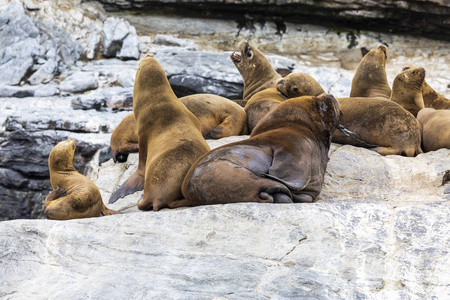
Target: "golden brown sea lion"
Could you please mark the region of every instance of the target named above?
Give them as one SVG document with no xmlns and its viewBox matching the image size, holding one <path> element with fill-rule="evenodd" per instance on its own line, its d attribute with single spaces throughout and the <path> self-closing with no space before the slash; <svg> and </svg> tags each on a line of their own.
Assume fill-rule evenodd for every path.
<svg viewBox="0 0 450 300">
<path fill-rule="evenodd" d="M 122 163 L 127 161 L 129 153 L 138 152 L 139 149 L 138 144 L 137 126 L 136 126 L 134 114 L 132 112 L 122 120 L 114 130 L 111 136 L 110 143 L 112 154 L 113 161 Z"/>
<path fill-rule="evenodd" d="M 424 80 L 422 86 L 422 93 L 424 104 L 425 107 L 437 109 L 450 109 L 450 100 L 434 90 L 432 87 L 427 84 L 426 80 Z M 407 66 L 402 69 L 405 70 L 412 68 L 415 68 L 412 64 Z"/>
<path fill-rule="evenodd" d="M 183 97 L 179 99 L 186 107 L 190 111 L 199 119 L 201 128 L 202 135 L 206 138 L 220 139 L 221 138 L 236 135 L 244 135 L 248 133 L 247 126 L 247 116 L 243 108 L 238 104 L 226 98 L 220 96 L 209 94 L 196 94 Z M 111 146 L 114 162 L 126 162 L 129 153 L 138 152 L 138 135 L 133 112 L 125 117 L 121 123 L 116 127 L 111 137 Z"/>
<path fill-rule="evenodd" d="M 446 148 L 450 149 L 450 110 L 437 110 L 433 108 L 425 108 L 420 110 L 417 116 L 418 121 L 421 123 L 423 130 L 422 136 L 422 140 L 423 150 L 426 152 L 430 151 L 434 151 L 442 148 Z"/>
<path fill-rule="evenodd" d="M 421 143 L 421 126 L 414 116 L 396 103 L 387 99 L 362 97 L 352 97 L 350 98 L 339 98 L 338 102 L 343 115 L 342 125 L 347 129 L 354 133 L 356 137 L 368 144 L 374 145 L 371 149 L 382 155 L 390 155 L 397 154 L 411 157 L 423 153 L 420 147 Z M 333 136 L 333 142 L 364 147 L 369 147 L 351 136 L 348 136 L 337 130 Z"/>
<path fill-rule="evenodd" d="M 276 88 L 276 83 L 281 77 L 269 62 L 262 52 L 254 46 L 249 43 L 245 40 L 242 40 L 238 45 L 240 55 L 233 52 L 230 57 L 232 61 L 242 76 L 244 83 L 243 100 L 248 100 L 255 94 L 268 88 Z"/>
<path fill-rule="evenodd" d="M 381 45 L 370 51 L 363 57 L 356 70 L 352 82 L 350 97 L 381 97 L 389 100 L 391 94 L 391 90 L 388 83 L 385 68 L 387 56 L 387 46 Z"/>
<path fill-rule="evenodd" d="M 165 207 L 175 207 L 189 205 L 183 198 L 181 192 L 181 184 L 191 165 L 203 154 L 209 150 L 209 146 L 202 136 L 199 121 L 178 99 L 172 91 L 164 70 L 157 60 L 148 55 L 140 61 L 136 76 L 133 95 L 133 109 L 138 130 L 139 144 L 139 161 L 137 171 L 110 197 L 110 202 L 114 202 L 118 198 L 140 189 L 144 186 L 144 196 L 138 203 L 138 208 L 142 210 L 158 210 Z"/>
<path fill-rule="evenodd" d="M 195 205 L 202 205 L 241 202 L 287 203 L 298 202 L 311 202 L 317 197 L 321 190 L 328 158 L 331 136 L 339 121 L 339 110 L 337 102 L 332 95 L 322 95 L 318 97 L 307 97 L 295 98 L 281 103 L 261 120 L 249 139 L 226 145 L 215 149 L 201 157 L 190 169 L 182 185 L 183 194 L 188 201 Z"/>
<path fill-rule="evenodd" d="M 64 220 L 81 218 L 98 217 L 100 214 L 107 215 L 117 214 L 118 212 L 106 208 L 102 200 L 101 194 L 95 184 L 89 179 L 78 172 L 73 166 L 73 157 L 76 147 L 76 142 L 73 138 L 60 142 L 54 147 L 50 153 L 48 162 L 50 175 L 50 180 L 53 190 L 45 199 L 45 214 L 48 219 Z"/>
<path fill-rule="evenodd" d="M 319 83 L 311 76 L 305 73 L 297 72 L 299 73 L 292 73 L 288 75 L 283 78 L 278 80 L 276 87 L 278 91 L 288 98 L 292 98 L 304 96 L 319 96 L 325 92 Z"/>
<path fill-rule="evenodd" d="M 422 95 L 422 86 L 424 81 L 425 75 L 425 70 L 422 68 L 410 68 L 403 71 L 396 76 L 393 83 L 392 93 L 390 99 L 400 105 L 405 109 L 415 116 L 417 116 L 417 113 L 424 107 L 424 103 Z"/>
<path fill-rule="evenodd" d="M 270 111 L 274 108 L 280 103 L 284 102 L 286 98 L 275 88 L 270 88 L 259 92 L 252 96 L 244 108 L 247 115 L 248 132 L 249 130 L 250 134 L 260 120 Z"/>
</svg>

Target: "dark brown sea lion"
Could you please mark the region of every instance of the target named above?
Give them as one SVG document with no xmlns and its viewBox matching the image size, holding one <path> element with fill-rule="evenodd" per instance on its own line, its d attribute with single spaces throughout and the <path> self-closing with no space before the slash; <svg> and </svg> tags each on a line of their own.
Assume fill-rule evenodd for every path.
<svg viewBox="0 0 450 300">
<path fill-rule="evenodd" d="M 295 98 L 281 103 L 261 120 L 249 139 L 219 147 L 201 157 L 190 169 L 183 183 L 182 190 L 186 199 L 194 205 L 202 205 L 226 203 L 244 202 L 284 203 L 301 202 L 313 202 L 321 191 L 328 158 L 331 136 L 339 121 L 339 110 L 337 102 L 332 95 L 322 95 L 318 97 L 307 97 Z"/>
<path fill-rule="evenodd" d="M 424 103 L 422 95 L 422 86 L 424 81 L 425 75 L 425 70 L 422 68 L 410 68 L 403 71 L 396 76 L 393 83 L 392 93 L 390 99 L 400 105 L 405 109 L 415 116 L 417 116 L 417 113 L 424 107 Z"/>
<path fill-rule="evenodd" d="M 420 110 L 417 116 L 418 121 L 421 123 L 423 130 L 422 136 L 422 140 L 423 150 L 426 152 L 430 151 L 434 151 L 442 148 L 446 148 L 450 149 L 450 110 L 437 110 L 433 108 L 425 108 Z"/>
<path fill-rule="evenodd" d="M 136 119 L 139 141 L 139 161 L 137 171 L 110 197 L 110 202 L 114 202 L 118 198 L 145 187 L 143 197 L 138 203 L 138 208 L 142 210 L 158 210 L 165 207 L 175 207 L 189 205 L 183 198 L 181 192 L 181 185 L 184 178 L 191 165 L 203 154 L 210 150 L 208 145 L 202 135 L 199 120 L 178 100 L 171 87 L 162 66 L 152 57 L 148 55 L 140 61 L 137 71 L 133 94 L 133 111 Z"/>
<path fill-rule="evenodd" d="M 368 144 L 377 145 L 371 149 L 382 155 L 390 155 L 397 154 L 411 157 L 423 153 L 420 147 L 421 143 L 421 126 L 414 116 L 396 103 L 387 99 L 362 97 L 338 98 L 339 106 L 343 115 L 343 120 L 342 125 L 347 129 L 354 133 L 356 137 Z M 351 136 L 348 136 L 337 130 L 333 136 L 333 142 L 358 146 L 368 147 Z"/>
<path fill-rule="evenodd" d="M 100 192 L 95 184 L 89 179 L 77 171 L 73 166 L 73 157 L 76 147 L 76 142 L 73 138 L 60 142 L 54 147 L 50 153 L 48 162 L 50 175 L 50 180 L 53 190 L 45 199 L 45 214 L 48 219 L 63 220 L 82 218 L 97 217 L 101 214 L 106 215 L 110 215 L 119 213 L 105 207 Z"/>
<path fill-rule="evenodd" d="M 278 80 L 276 87 L 278 91 L 288 98 L 292 98 L 304 96 L 319 96 L 325 92 L 319 83 L 311 76 L 305 73 L 297 72 L 299 73 L 292 73 L 288 75 L 283 78 Z"/>
<path fill-rule="evenodd" d="M 352 82 L 350 97 L 381 97 L 389 100 L 391 94 L 391 90 L 388 83 L 385 68 L 388 50 L 386 46 L 381 45 L 370 51 L 363 57 L 356 70 Z"/>
<path fill-rule="evenodd" d="M 220 96 L 209 94 L 196 94 L 183 97 L 179 99 L 186 107 L 190 111 L 199 119 L 201 128 L 202 135 L 206 138 L 220 139 L 221 138 L 236 135 L 244 135 L 248 133 L 247 126 L 247 117 L 243 108 L 238 104 L 226 98 Z M 134 115 L 135 114 L 131 113 L 125 117 L 121 123 L 116 127 L 111 137 L 111 146 L 114 162 L 126 162 L 129 153 L 138 152 L 138 135 Z"/>
<path fill-rule="evenodd" d="M 268 88 L 276 88 L 276 83 L 281 77 L 269 62 L 262 52 L 245 40 L 242 40 L 238 45 L 240 55 L 233 52 L 230 57 L 232 61 L 242 76 L 244 83 L 243 100 L 249 100 L 255 94 Z"/>
<path fill-rule="evenodd" d="M 427 84 L 426 80 L 424 80 L 422 86 L 422 93 L 424 104 L 424 106 L 428 108 L 441 109 L 450 109 L 450 100 L 434 90 L 432 87 Z M 403 70 L 411 69 L 412 68 L 416 68 L 412 65 L 409 65 L 405 67 L 404 66 Z"/>
<path fill-rule="evenodd" d="M 244 108 L 247 115 L 247 120 L 248 130 L 251 134 L 252 131 L 258 123 L 265 115 L 279 104 L 285 101 L 286 98 L 275 88 L 268 88 L 253 95 Z"/>
<path fill-rule="evenodd" d="M 110 143 L 112 154 L 113 161 L 121 163 L 126 162 L 128 157 L 129 153 L 133 153 L 138 152 L 139 148 L 138 143 L 137 127 L 135 122 L 135 118 L 133 113 L 131 113 L 122 120 L 114 130 L 111 136 Z"/>
</svg>

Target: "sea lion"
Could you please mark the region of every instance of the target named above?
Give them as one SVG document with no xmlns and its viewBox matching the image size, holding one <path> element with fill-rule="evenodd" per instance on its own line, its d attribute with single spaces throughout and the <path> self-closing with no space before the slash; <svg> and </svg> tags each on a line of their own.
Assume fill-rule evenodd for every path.
<svg viewBox="0 0 450 300">
<path fill-rule="evenodd" d="M 434 151 L 442 148 L 446 148 L 450 149 L 450 110 L 437 110 L 433 108 L 425 108 L 420 110 L 417 116 L 418 121 L 421 123 L 423 129 L 422 138 L 422 142 L 424 152 Z"/>
<path fill-rule="evenodd" d="M 424 106 L 428 108 L 441 109 L 450 109 L 450 100 L 434 90 L 432 87 L 427 84 L 426 80 L 424 80 L 422 86 L 422 93 L 424 104 Z M 403 68 L 403 71 L 408 69 L 415 68 L 413 65 L 408 65 Z"/>
<path fill-rule="evenodd" d="M 247 115 L 247 127 L 250 134 L 258 123 L 265 115 L 279 104 L 285 101 L 286 98 L 275 88 L 268 88 L 253 95 L 247 103 L 244 109 Z"/>
<path fill-rule="evenodd" d="M 305 73 L 297 72 L 299 73 L 292 73 L 277 81 L 276 87 L 278 91 L 288 98 L 292 98 L 304 96 L 319 96 L 325 92 L 319 83 L 311 76 Z"/>
<path fill-rule="evenodd" d="M 339 98 L 338 101 L 343 117 L 342 125 L 353 133 L 358 139 L 353 136 L 348 136 L 338 130 L 334 133 L 332 141 L 341 144 L 348 144 L 363 147 L 368 147 L 367 144 L 371 144 L 370 148 L 382 155 L 390 155 L 397 154 L 411 157 L 423 153 L 420 147 L 421 143 L 421 126 L 414 116 L 398 104 L 388 99 L 361 97 L 352 97 L 350 98 Z M 361 140 L 366 143 L 362 143 Z"/>
<path fill-rule="evenodd" d="M 391 90 L 388 83 L 385 68 L 388 50 L 386 46 L 380 44 L 378 47 L 368 52 L 361 60 L 355 72 L 352 82 L 350 97 L 381 97 L 389 100 L 391 94 Z"/>
<path fill-rule="evenodd" d="M 340 113 L 336 99 L 331 95 L 324 95 L 317 97 L 303 97 L 291 99 L 281 103 L 265 116 L 254 129 L 249 139 L 219 147 L 204 155 L 191 167 L 182 185 L 182 192 L 186 199 L 194 205 L 201 205 L 243 202 L 281 203 L 304 202 L 313 202 L 321 191 L 327 163 L 331 137 L 339 121 Z"/>
<path fill-rule="evenodd" d="M 118 212 L 106 208 L 102 200 L 101 194 L 95 184 L 89 179 L 77 171 L 73 165 L 73 157 L 76 147 L 76 142 L 73 138 L 57 143 L 50 153 L 48 163 L 50 175 L 50 180 L 53 190 L 45 199 L 45 214 L 48 219 L 63 220 L 82 218 L 97 217 L 101 214 L 106 215 L 118 214 Z"/>
<path fill-rule="evenodd" d="M 244 109 L 238 104 L 226 98 L 220 96 L 209 94 L 196 94 L 183 97 L 179 99 L 186 107 L 190 111 L 199 119 L 201 128 L 202 135 L 206 138 L 220 139 L 221 138 L 236 135 L 245 135 L 248 133 L 247 126 L 247 117 Z M 135 114 L 131 113 L 125 117 L 119 125 L 115 129 L 111 137 L 111 146 L 114 162 L 126 162 L 129 153 L 138 152 L 138 135 L 134 115 Z"/>
<path fill-rule="evenodd" d="M 138 152 L 139 149 L 138 144 L 137 126 L 136 126 L 134 114 L 130 113 L 120 122 L 114 130 L 111 136 L 110 143 L 112 154 L 113 161 L 121 163 L 126 162 L 129 154 L 130 153 Z"/>
<path fill-rule="evenodd" d="M 415 68 L 410 68 L 403 71 L 396 76 L 393 83 L 392 93 L 390 99 L 400 105 L 405 109 L 415 116 L 417 116 L 417 113 L 424 107 L 424 103 L 422 93 L 422 86 L 424 81 L 425 75 L 425 70 L 422 68 L 417 68 L 413 67 Z"/>
<path fill-rule="evenodd" d="M 210 150 L 208 145 L 202 135 L 199 120 L 176 97 L 170 85 L 163 68 L 156 59 L 148 55 L 141 60 L 137 71 L 133 94 L 133 109 L 137 126 L 139 142 L 139 159 L 138 168 L 110 198 L 110 202 L 114 202 L 118 198 L 144 188 L 143 198 L 138 203 L 138 208 L 142 210 L 158 210 L 165 207 L 173 208 L 190 204 L 183 199 L 181 192 L 181 185 L 184 178 L 191 165 L 203 154 Z"/>
<path fill-rule="evenodd" d="M 269 62 L 262 52 L 256 47 L 245 40 L 241 40 L 238 45 L 240 55 L 234 52 L 229 56 L 238 70 L 242 77 L 244 82 L 243 100 L 249 100 L 255 94 L 268 88 L 275 88 L 277 82 L 281 77 Z"/>
</svg>

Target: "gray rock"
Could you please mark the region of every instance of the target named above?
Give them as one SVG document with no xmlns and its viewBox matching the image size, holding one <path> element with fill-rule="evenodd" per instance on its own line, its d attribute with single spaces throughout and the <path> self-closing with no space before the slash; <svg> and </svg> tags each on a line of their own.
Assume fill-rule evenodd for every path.
<svg viewBox="0 0 450 300">
<path fill-rule="evenodd" d="M 386 204 L 343 202 L 322 202 L 303 205 L 238 204 L 209 206 L 168 211 L 124 214 L 114 216 L 62 222 L 58 221 L 8 221 L 0 223 L 0 250 L 3 254 L 2 295 L 12 295 L 14 299 L 29 298 L 49 298 L 60 295 L 73 299 L 84 299 L 94 295 L 99 299 L 124 298 L 219 299 L 253 299 L 257 298 L 298 299 L 381 299 L 426 297 L 444 299 L 448 297 L 448 239 L 450 207 L 433 205 L 405 205 L 395 208 Z M 47 278 L 46 288 L 42 289 L 42 278 Z M 158 288 L 149 288 L 148 278 L 152 278 L 152 286 Z M 93 275 L 96 283 L 91 286 Z"/>
<path fill-rule="evenodd" d="M 53 84 L 42 84 L 38 86 L 37 87 L 34 93 L 35 98 L 36 97 L 50 97 L 55 95 L 59 93 L 59 89 L 57 85 Z"/>
<path fill-rule="evenodd" d="M 195 42 L 191 40 L 187 39 L 176 38 L 176 37 L 169 35 L 161 34 L 157 34 L 154 39 L 154 43 L 157 44 L 161 45 L 170 46 L 183 47 L 188 49 L 186 50 L 197 50 L 198 48 L 195 44 Z"/>
<path fill-rule="evenodd" d="M 91 93 L 89 94 L 82 95 L 80 96 L 72 99 L 71 104 L 72 108 L 75 109 L 81 109 L 85 110 L 92 109 L 100 110 L 105 107 L 106 107 L 106 99 L 104 95 L 100 94 Z"/>
<path fill-rule="evenodd" d="M 103 49 L 102 53 L 106 57 L 119 57 L 125 59 L 139 59 L 139 42 L 137 37 L 135 28 L 129 25 L 127 21 L 113 17 L 110 17 L 105 20 L 101 34 L 101 38 Z"/>
<path fill-rule="evenodd" d="M 43 83 L 47 83 L 53 78 L 56 71 L 57 71 L 58 65 L 56 59 L 50 59 L 40 66 L 35 73 L 32 74 L 29 79 L 29 83 L 33 85 L 37 85 Z"/>
<path fill-rule="evenodd" d="M 24 78 L 26 74 L 31 68 L 33 64 L 33 58 L 28 58 L 22 59 L 18 58 L 16 59 L 12 59 L 5 63 L 0 66 L 0 82 L 6 85 L 18 85 Z"/>
<path fill-rule="evenodd" d="M 98 85 L 97 81 L 94 77 L 94 74 L 90 73 L 82 72 L 77 72 L 71 75 L 64 80 L 60 84 L 60 89 L 62 92 L 77 93 L 84 92 L 92 89 L 96 89 Z"/>
<path fill-rule="evenodd" d="M 18 98 L 33 97 L 36 89 L 35 87 L 26 85 L 21 87 L 17 86 L 1 86 L 0 84 L 0 97 L 16 97 Z"/>
<path fill-rule="evenodd" d="M 139 39 L 136 33 L 136 31 L 134 27 L 130 27 L 130 31 L 129 33 L 123 41 L 122 46 L 120 50 L 117 54 L 116 56 L 121 59 L 128 60 L 126 59 L 131 59 L 138 60 L 140 56 L 139 45 Z"/>
</svg>

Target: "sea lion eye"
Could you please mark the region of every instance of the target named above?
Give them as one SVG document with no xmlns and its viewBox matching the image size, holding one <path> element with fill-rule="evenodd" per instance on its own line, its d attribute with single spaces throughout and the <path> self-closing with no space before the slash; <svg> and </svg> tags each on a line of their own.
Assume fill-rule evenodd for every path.
<svg viewBox="0 0 450 300">
<path fill-rule="evenodd" d="M 55 161 L 55 165 L 58 165 L 61 161 L 61 159 L 59 159 Z"/>
<path fill-rule="evenodd" d="M 247 55 L 250 59 L 252 55 L 252 54 L 249 50 L 247 53 Z"/>
<path fill-rule="evenodd" d="M 411 73 L 414 74 L 415 74 L 415 70 Z"/>
<path fill-rule="evenodd" d="M 298 88 L 296 87 L 294 87 L 293 90 L 294 92 L 298 92 Z"/>
</svg>

